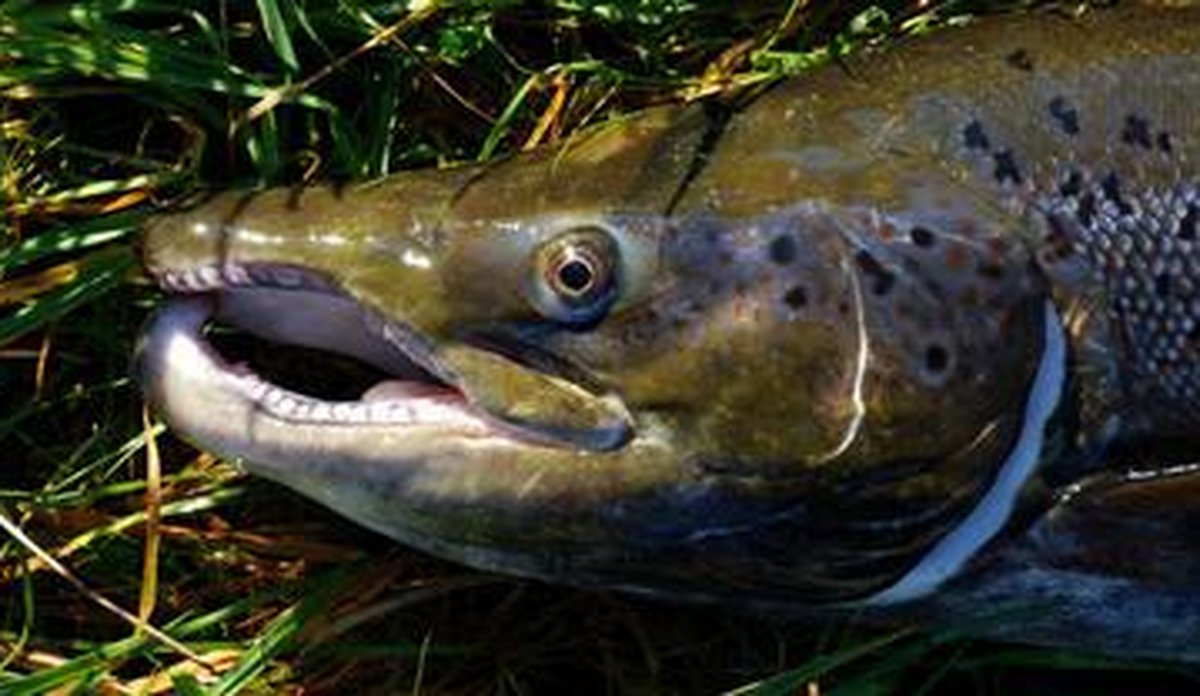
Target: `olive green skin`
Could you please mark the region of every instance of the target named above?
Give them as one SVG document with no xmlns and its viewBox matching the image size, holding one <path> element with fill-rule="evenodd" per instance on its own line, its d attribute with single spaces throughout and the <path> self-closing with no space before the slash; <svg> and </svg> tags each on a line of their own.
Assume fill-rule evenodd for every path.
<svg viewBox="0 0 1200 696">
<path fill-rule="evenodd" d="M 1128 165 L 1150 186 L 1178 181 L 1177 168 L 1129 163 L 1098 133 L 1065 145 L 1046 113 L 1047 96 L 1067 87 L 1081 114 L 1114 114 L 1114 101 L 1153 103 L 1156 117 L 1185 137 L 1195 131 L 1183 116 L 1200 112 L 1200 90 L 1175 90 L 1188 74 L 1200 75 L 1196 12 L 1127 10 L 1067 18 L 1056 15 L 998 18 L 861 56 L 781 84 L 719 123 L 697 106 L 660 109 L 590 130 L 554 147 L 484 166 L 405 174 L 351 188 L 221 195 L 202 206 L 157 220 L 143 240 L 151 272 L 223 262 L 289 264 L 323 274 L 361 304 L 418 334 L 472 402 L 500 421 L 535 426 L 547 439 L 465 439 L 450 433 L 329 432 L 299 436 L 284 424 L 264 424 L 256 442 L 227 435 L 148 388 L 152 401 L 184 434 L 396 538 L 475 565 L 581 583 L 754 604 L 805 606 L 852 601 L 887 587 L 978 501 L 1022 428 L 1022 410 L 1039 359 L 1046 297 L 1064 309 L 1081 367 L 1069 402 L 1087 406 L 1073 442 L 1088 442 L 1102 417 L 1128 408 L 1140 432 L 1179 431 L 1129 395 L 1149 392 L 1099 377 L 1123 370 L 1108 324 L 1087 311 L 1107 290 L 1044 261 L 1043 231 L 1023 203 L 1063 156 Z M 588 327 L 564 326 L 532 301 L 539 247 L 582 226 L 600 226 L 617 236 L 621 263 L 615 305 Z M 1021 182 L 1007 181 L 962 143 L 963 125 L 977 114 L 1020 160 Z M 481 349 L 480 336 L 504 339 L 570 368 L 552 375 Z M 1027 488 L 1024 524 L 1055 499 L 1040 477 Z M 932 250 L 917 242 L 917 226 L 937 231 Z M 930 358 L 930 336 L 949 364 Z M 221 233 L 192 235 L 198 223 Z M 804 303 L 785 299 L 801 286 Z"/>
</svg>

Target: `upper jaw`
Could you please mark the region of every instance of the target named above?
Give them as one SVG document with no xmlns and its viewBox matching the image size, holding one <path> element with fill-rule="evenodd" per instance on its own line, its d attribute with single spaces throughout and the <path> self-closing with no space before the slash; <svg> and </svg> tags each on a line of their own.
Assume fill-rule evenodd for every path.
<svg viewBox="0 0 1200 696">
<path fill-rule="evenodd" d="M 324 275 L 287 263 L 227 263 L 150 270 L 162 288 L 176 295 L 150 324 L 140 343 L 137 360 L 149 397 L 174 425 L 204 443 L 230 441 L 224 451 L 238 455 L 245 447 L 233 430 L 252 431 L 252 421 L 268 418 L 293 428 L 349 427 L 407 429 L 446 437 L 495 438 L 528 446 L 604 450 L 624 444 L 628 433 L 566 431 L 532 421 L 522 423 L 490 410 L 481 385 L 471 384 L 470 362 L 455 364 L 456 358 L 444 359 L 435 345 L 409 325 L 386 318 L 356 301 Z M 275 384 L 242 365 L 230 364 L 205 337 L 205 326 L 215 318 L 265 339 L 352 356 L 391 375 L 354 400 L 327 400 Z M 527 369 L 501 360 L 510 371 Z M 474 348 L 450 354 L 472 356 Z"/>
</svg>

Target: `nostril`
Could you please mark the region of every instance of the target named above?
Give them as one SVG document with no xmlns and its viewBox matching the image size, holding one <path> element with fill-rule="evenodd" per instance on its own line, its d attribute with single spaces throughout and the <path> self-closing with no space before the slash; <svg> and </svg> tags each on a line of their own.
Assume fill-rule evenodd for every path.
<svg viewBox="0 0 1200 696">
<path fill-rule="evenodd" d="M 939 374 L 945 371 L 949 365 L 949 352 L 945 347 L 939 344 L 933 344 L 926 347 L 924 355 L 924 366 L 930 373 Z"/>
<path fill-rule="evenodd" d="M 805 288 L 800 285 L 796 285 L 787 290 L 783 297 L 785 304 L 793 310 L 799 310 L 805 308 L 808 303 L 808 294 Z"/>
</svg>

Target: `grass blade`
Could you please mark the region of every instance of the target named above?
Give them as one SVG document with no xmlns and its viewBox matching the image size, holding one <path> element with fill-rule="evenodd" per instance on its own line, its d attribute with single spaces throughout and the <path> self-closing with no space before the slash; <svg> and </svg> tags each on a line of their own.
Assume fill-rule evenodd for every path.
<svg viewBox="0 0 1200 696">
<path fill-rule="evenodd" d="M 288 8 L 287 16 L 294 16 L 294 11 L 289 0 L 256 0 L 265 33 L 277 56 L 290 74 L 295 74 L 299 72 L 300 66 L 291 39 L 289 26 L 285 19 L 285 12 L 281 4 Z"/>
<path fill-rule="evenodd" d="M 84 303 L 92 301 L 121 284 L 129 270 L 135 266 L 136 258 L 128 248 L 120 248 L 115 250 L 98 252 L 79 261 L 77 281 L 45 294 L 30 302 L 10 315 L 0 319 L 0 347 L 14 339 L 60 318 Z"/>
<path fill-rule="evenodd" d="M 24 266 L 56 254 L 77 254 L 95 247 L 126 239 L 136 233 L 146 216 L 144 212 L 128 212 L 100 217 L 43 232 L 29 238 L 0 253 L 0 277 Z"/>
</svg>

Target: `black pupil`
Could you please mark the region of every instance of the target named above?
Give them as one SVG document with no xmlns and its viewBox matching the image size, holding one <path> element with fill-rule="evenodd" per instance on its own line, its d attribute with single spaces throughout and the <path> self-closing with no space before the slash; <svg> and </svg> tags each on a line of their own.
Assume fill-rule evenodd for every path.
<svg viewBox="0 0 1200 696">
<path fill-rule="evenodd" d="M 935 372 L 940 372 L 947 367 L 949 360 L 949 355 L 944 347 L 937 345 L 932 345 L 927 348 L 925 355 L 925 364 L 928 369 Z"/>
<path fill-rule="evenodd" d="M 584 291 L 592 284 L 594 277 L 593 271 L 589 264 L 581 260 L 573 259 L 563 264 L 559 269 L 558 274 L 559 281 L 566 289 L 576 293 Z"/>
</svg>

